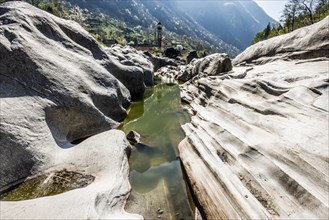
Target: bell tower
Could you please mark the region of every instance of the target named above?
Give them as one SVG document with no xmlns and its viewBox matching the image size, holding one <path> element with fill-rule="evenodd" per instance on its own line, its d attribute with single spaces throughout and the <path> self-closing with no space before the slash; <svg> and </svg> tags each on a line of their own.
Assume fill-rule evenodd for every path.
<svg viewBox="0 0 329 220">
<path fill-rule="evenodd" d="M 161 23 L 162 22 L 158 22 L 155 33 L 155 41 L 158 47 L 161 48 L 162 44 L 162 35 L 163 27 Z"/>
</svg>

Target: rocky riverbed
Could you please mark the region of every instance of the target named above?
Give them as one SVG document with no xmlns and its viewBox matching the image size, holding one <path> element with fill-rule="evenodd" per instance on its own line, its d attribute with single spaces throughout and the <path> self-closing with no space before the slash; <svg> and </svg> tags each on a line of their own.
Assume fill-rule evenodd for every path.
<svg viewBox="0 0 329 220">
<path fill-rule="evenodd" d="M 286 219 L 313 218 L 328 219 L 329 162 L 328 137 L 329 48 L 328 17 L 314 25 L 253 45 L 232 61 L 226 54 L 213 54 L 204 58 L 192 60 L 188 65 L 171 65 L 172 61 L 152 59 L 131 47 L 115 46 L 111 48 L 101 47 L 84 29 L 74 22 L 60 19 L 23 2 L 10 2 L 0 5 L 0 96 L 1 100 L 0 155 L 0 192 L 6 192 L 24 181 L 27 189 L 16 188 L 12 193 L 3 194 L 0 206 L 1 219 L 140 219 L 143 208 L 133 199 L 148 200 L 147 196 L 134 193 L 130 199 L 129 210 L 140 214 L 128 214 L 124 209 L 131 190 L 129 179 L 129 165 L 127 156 L 133 150 L 122 131 L 115 130 L 127 116 L 127 110 L 131 101 L 143 96 L 147 86 L 152 86 L 154 63 L 160 78 L 181 81 L 181 98 L 188 108 L 192 120 L 182 126 L 186 137 L 179 145 L 179 153 L 202 216 L 209 219 L 282 218 Z M 165 211 L 170 209 L 171 204 L 161 207 L 152 206 L 153 216 L 175 216 Z M 165 181 L 161 180 L 151 197 L 165 192 Z M 172 152 L 169 161 L 177 163 L 176 155 Z M 42 188 L 42 192 L 35 193 L 35 187 Z M 167 63 L 172 66 L 159 68 Z"/>
</svg>

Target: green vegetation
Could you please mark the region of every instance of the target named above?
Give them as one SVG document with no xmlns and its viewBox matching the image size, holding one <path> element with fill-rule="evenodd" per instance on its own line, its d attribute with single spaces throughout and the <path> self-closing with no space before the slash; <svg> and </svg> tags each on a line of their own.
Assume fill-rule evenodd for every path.
<svg viewBox="0 0 329 220">
<path fill-rule="evenodd" d="M 83 9 L 64 0 L 22 0 L 50 13 L 62 18 L 76 21 L 90 33 L 94 36 L 97 41 L 102 45 L 108 46 L 114 43 L 117 43 L 123 45 L 131 45 L 144 44 L 151 45 L 155 44 L 154 39 L 154 27 L 143 28 L 140 26 L 133 27 L 126 24 L 125 22 L 117 20 L 101 13 L 97 14 L 85 9 Z M 213 46 L 199 40 L 193 39 L 185 35 L 182 36 L 166 30 L 163 34 L 163 39 L 167 42 L 167 46 L 170 46 L 178 48 L 180 47 L 186 49 L 185 51 L 197 50 L 200 51 L 213 51 Z M 153 55 L 162 56 L 164 52 L 160 49 L 155 47 L 150 51 Z M 1 3 L 13 0 L 0 0 Z"/>
<path fill-rule="evenodd" d="M 34 6 L 46 11 L 47 11 L 59 17 L 66 18 L 68 18 L 70 13 L 69 8 L 70 10 L 69 3 L 59 0 L 19 0 L 22 1 L 27 2 Z M 14 1 L 16 0 L 0 0 L 0 4 L 6 2 Z"/>
<path fill-rule="evenodd" d="M 269 23 L 265 29 L 257 34 L 253 40 L 252 44 L 254 44 L 260 41 L 268 39 L 272 37 L 288 33 L 298 28 L 304 27 L 319 21 L 329 15 L 329 0 L 289 0 L 284 9 L 281 17 L 282 19 L 281 21 L 283 25 L 279 24 L 279 25 Z"/>
</svg>

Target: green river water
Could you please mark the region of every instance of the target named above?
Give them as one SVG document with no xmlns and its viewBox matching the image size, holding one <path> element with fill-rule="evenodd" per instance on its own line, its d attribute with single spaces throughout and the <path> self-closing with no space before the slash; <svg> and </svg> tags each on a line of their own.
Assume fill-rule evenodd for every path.
<svg viewBox="0 0 329 220">
<path fill-rule="evenodd" d="M 180 90 L 178 84 L 159 84 L 152 88 L 147 90 L 143 100 L 132 103 L 128 116 L 122 124 L 121 128 L 126 134 L 133 129 L 141 135 L 141 144 L 136 144 L 129 160 L 131 171 L 130 181 L 132 186 L 132 197 L 128 200 L 126 208 L 127 212 L 136 212 L 143 215 L 147 219 L 159 218 L 168 219 L 191 219 L 193 215 L 193 204 L 186 186 L 180 162 L 178 158 L 178 144 L 185 136 L 180 126 L 190 121 L 189 115 L 181 106 Z M 160 208 L 166 213 L 160 215 L 155 211 Z"/>
</svg>

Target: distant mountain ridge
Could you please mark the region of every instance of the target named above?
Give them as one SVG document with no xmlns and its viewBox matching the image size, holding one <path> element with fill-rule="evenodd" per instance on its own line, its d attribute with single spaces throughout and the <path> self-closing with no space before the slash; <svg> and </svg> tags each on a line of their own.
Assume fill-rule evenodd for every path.
<svg viewBox="0 0 329 220">
<path fill-rule="evenodd" d="M 202 26 L 210 32 L 224 41 L 237 47 L 238 49 L 243 50 L 249 46 L 253 38 L 260 30 L 264 29 L 269 22 L 277 22 L 265 13 L 263 9 L 258 6 L 254 1 L 187 1 L 190 3 L 186 5 L 186 1 L 177 1 L 177 4 L 180 9 L 185 11 L 188 15 L 192 17 Z"/>
<path fill-rule="evenodd" d="M 264 29 L 269 22 L 275 21 L 270 17 L 253 1 L 186 1 L 173 0 L 169 1 L 149 0 L 95 0 L 91 1 L 81 0 L 67 0 L 71 3 L 95 12 L 101 12 L 113 18 L 123 21 L 129 25 L 134 26 L 141 26 L 145 28 L 154 25 L 160 20 L 166 29 L 179 35 L 183 35 L 204 41 L 215 46 L 215 49 L 220 52 L 226 52 L 232 56 L 236 56 L 240 52 L 249 46 L 255 34 Z"/>
</svg>

